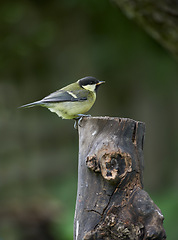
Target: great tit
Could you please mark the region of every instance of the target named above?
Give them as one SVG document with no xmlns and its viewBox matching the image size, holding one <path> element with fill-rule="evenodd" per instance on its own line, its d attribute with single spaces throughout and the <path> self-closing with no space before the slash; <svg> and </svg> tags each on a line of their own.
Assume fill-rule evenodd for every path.
<svg viewBox="0 0 178 240">
<path fill-rule="evenodd" d="M 23 108 L 36 106 L 40 106 L 48 108 L 51 112 L 55 112 L 58 116 L 63 118 L 64 119 L 78 119 L 86 113 L 93 105 L 96 99 L 96 92 L 98 88 L 105 81 L 100 81 L 93 77 L 89 76 L 78 80 L 78 81 L 56 91 L 56 92 L 52 93 L 41 100 L 24 105 L 19 108 Z"/>
</svg>

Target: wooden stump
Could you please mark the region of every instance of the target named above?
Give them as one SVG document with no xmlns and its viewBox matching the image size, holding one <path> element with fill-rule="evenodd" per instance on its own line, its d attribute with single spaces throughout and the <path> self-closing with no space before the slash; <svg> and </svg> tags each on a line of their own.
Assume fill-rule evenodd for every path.
<svg viewBox="0 0 178 240">
<path fill-rule="evenodd" d="M 103 240 L 126 239 L 138 240 L 145 239 L 166 239 L 166 235 L 163 226 L 163 216 L 159 208 L 153 202 L 147 193 L 143 189 L 143 148 L 145 128 L 145 124 L 140 122 L 125 118 L 99 117 L 84 117 L 79 124 L 79 157 L 78 180 L 78 188 L 75 215 L 74 224 L 74 240 L 84 240 L 105 239 Z"/>
</svg>

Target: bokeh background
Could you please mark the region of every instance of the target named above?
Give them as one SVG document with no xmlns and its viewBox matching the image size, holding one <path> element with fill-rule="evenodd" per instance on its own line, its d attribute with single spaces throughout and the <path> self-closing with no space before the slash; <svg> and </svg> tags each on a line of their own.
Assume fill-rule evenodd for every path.
<svg viewBox="0 0 178 240">
<path fill-rule="evenodd" d="M 72 120 L 62 120 L 54 114 L 43 108 L 17 109 L 20 105 L 40 99 L 52 92 L 84 76 L 91 75 L 107 82 L 99 89 L 97 101 L 89 114 L 96 116 L 108 116 L 127 117 L 146 122 L 146 137 L 144 149 L 145 166 L 144 177 L 144 183 L 145 189 L 160 208 L 165 217 L 164 224 L 169 240 L 177 240 L 178 232 L 178 220 L 177 216 L 178 208 L 178 64 L 175 59 L 145 33 L 139 26 L 128 20 L 110 0 L 65 0 L 37 1 L 33 0 L 15 1 L 6 0 L 0 2 L 0 239 L 7 240 L 68 240 L 73 238 L 73 222 L 77 185 L 78 135 L 74 128 Z"/>
</svg>

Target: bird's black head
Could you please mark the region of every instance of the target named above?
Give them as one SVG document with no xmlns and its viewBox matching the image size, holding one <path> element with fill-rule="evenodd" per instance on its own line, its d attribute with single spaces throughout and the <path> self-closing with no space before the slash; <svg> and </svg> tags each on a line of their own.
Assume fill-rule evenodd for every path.
<svg viewBox="0 0 178 240">
<path fill-rule="evenodd" d="M 90 76 L 86 77 L 83 78 L 78 80 L 78 84 L 81 85 L 79 86 L 87 90 L 92 91 L 96 91 L 97 89 L 100 85 L 100 84 L 104 83 L 104 81 L 100 81 L 94 77 Z"/>
</svg>

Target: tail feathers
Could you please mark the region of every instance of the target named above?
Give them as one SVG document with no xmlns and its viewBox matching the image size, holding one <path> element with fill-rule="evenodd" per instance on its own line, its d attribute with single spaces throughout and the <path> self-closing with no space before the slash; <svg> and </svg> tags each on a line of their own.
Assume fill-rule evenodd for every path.
<svg viewBox="0 0 178 240">
<path fill-rule="evenodd" d="M 42 103 L 41 101 L 37 101 L 35 102 L 23 105 L 17 108 L 26 108 L 33 107 L 39 105 L 39 106 L 43 104 Z"/>
</svg>

